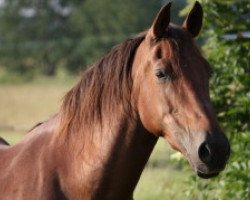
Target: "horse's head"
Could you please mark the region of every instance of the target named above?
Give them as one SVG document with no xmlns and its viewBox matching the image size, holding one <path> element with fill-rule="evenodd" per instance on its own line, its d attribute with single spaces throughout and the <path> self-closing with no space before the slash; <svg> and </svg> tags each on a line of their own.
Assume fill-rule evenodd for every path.
<svg viewBox="0 0 250 200">
<path fill-rule="evenodd" d="M 146 34 L 145 38 L 138 48 L 133 65 L 132 75 L 134 83 L 134 87 L 137 94 L 137 106 L 140 117 L 143 124 L 146 129 L 157 136 L 162 136 L 168 141 L 173 148 L 179 151 L 186 156 L 191 165 L 200 177 L 207 178 L 213 177 L 223 170 L 230 154 L 230 148 L 229 143 L 218 123 L 211 102 L 209 95 L 209 78 L 211 71 L 210 66 L 200 53 L 194 42 L 193 38 L 198 35 L 202 25 L 202 20 L 203 12 L 200 4 L 196 2 L 193 8 L 182 26 L 177 26 L 170 23 L 170 3 L 161 9 L 154 21 L 152 26 Z"/>
</svg>

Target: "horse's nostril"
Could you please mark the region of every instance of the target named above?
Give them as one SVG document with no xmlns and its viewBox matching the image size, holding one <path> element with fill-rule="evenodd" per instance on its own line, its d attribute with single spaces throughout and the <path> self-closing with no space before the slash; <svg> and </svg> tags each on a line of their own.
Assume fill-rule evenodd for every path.
<svg viewBox="0 0 250 200">
<path fill-rule="evenodd" d="M 210 161 L 211 163 L 211 160 L 212 156 L 211 151 L 209 147 L 208 143 L 205 142 L 201 144 L 198 151 L 199 158 L 205 163 L 208 164 Z"/>
</svg>

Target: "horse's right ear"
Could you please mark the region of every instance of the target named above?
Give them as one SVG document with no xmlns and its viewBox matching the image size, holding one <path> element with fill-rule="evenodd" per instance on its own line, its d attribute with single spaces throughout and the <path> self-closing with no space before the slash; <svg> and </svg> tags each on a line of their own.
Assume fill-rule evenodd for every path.
<svg viewBox="0 0 250 200">
<path fill-rule="evenodd" d="M 152 28 L 153 37 L 156 38 L 162 38 L 170 22 L 170 14 L 171 2 L 170 2 L 163 7 L 161 9 L 157 15 L 157 17 L 155 19 L 151 28 Z"/>
</svg>

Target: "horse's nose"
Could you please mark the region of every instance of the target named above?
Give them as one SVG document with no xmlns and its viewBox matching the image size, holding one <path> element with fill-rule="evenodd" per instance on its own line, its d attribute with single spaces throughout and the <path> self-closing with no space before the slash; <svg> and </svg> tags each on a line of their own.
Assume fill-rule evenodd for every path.
<svg viewBox="0 0 250 200">
<path fill-rule="evenodd" d="M 227 161 L 230 155 L 230 146 L 227 138 L 222 134 L 214 136 L 212 136 L 208 137 L 200 146 L 198 150 L 198 154 L 201 161 L 205 163 L 209 168 L 213 169 L 217 169 L 219 170 L 224 168 Z"/>
<path fill-rule="evenodd" d="M 203 142 L 200 146 L 198 152 L 200 160 L 207 164 L 208 163 L 210 163 L 212 159 L 212 153 L 210 148 L 207 142 Z"/>
</svg>

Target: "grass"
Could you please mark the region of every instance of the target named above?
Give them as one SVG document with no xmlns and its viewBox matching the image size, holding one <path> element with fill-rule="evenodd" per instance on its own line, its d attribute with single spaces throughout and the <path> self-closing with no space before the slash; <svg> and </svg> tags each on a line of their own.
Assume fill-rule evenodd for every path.
<svg viewBox="0 0 250 200">
<path fill-rule="evenodd" d="M 18 133 L 20 132 L 10 131 L 0 131 L 0 136 L 5 139 L 8 143 L 13 144 L 17 143 L 19 141 L 23 138 L 23 134 Z"/>
<path fill-rule="evenodd" d="M 167 199 L 178 200 L 185 199 L 184 192 L 187 186 L 184 182 L 184 180 L 187 176 L 187 173 L 184 173 L 180 171 L 174 170 L 170 168 L 156 168 L 146 167 L 143 173 L 136 190 L 134 195 L 135 199 L 140 200 L 160 200 Z"/>
<path fill-rule="evenodd" d="M 31 83 L 13 84 L 1 84 L 0 87 L 0 130 L 12 130 L 16 131 L 25 132 L 38 122 L 45 120 L 50 116 L 57 112 L 61 103 L 61 99 L 66 92 L 73 84 L 76 81 L 72 79 L 64 82 L 60 79 L 41 78 Z"/>
<path fill-rule="evenodd" d="M 70 78 L 67 77 L 63 78 L 58 78 L 54 79 L 46 78 L 39 78 L 29 83 L 13 84 L 8 83 L 0 84 L 0 136 L 4 138 L 12 144 L 17 143 L 22 138 L 26 131 L 38 122 L 45 120 L 51 115 L 58 111 L 63 96 L 70 87 L 76 82 L 77 78 Z M 179 200 L 188 199 L 184 197 L 184 192 L 187 186 L 184 181 L 190 173 L 190 172 L 178 169 L 171 163 L 169 158 L 172 152 L 164 140 L 159 140 L 159 141 L 151 156 L 147 166 L 144 171 L 135 192 L 135 199 L 140 200 L 161 200 L 166 199 Z"/>
</svg>

